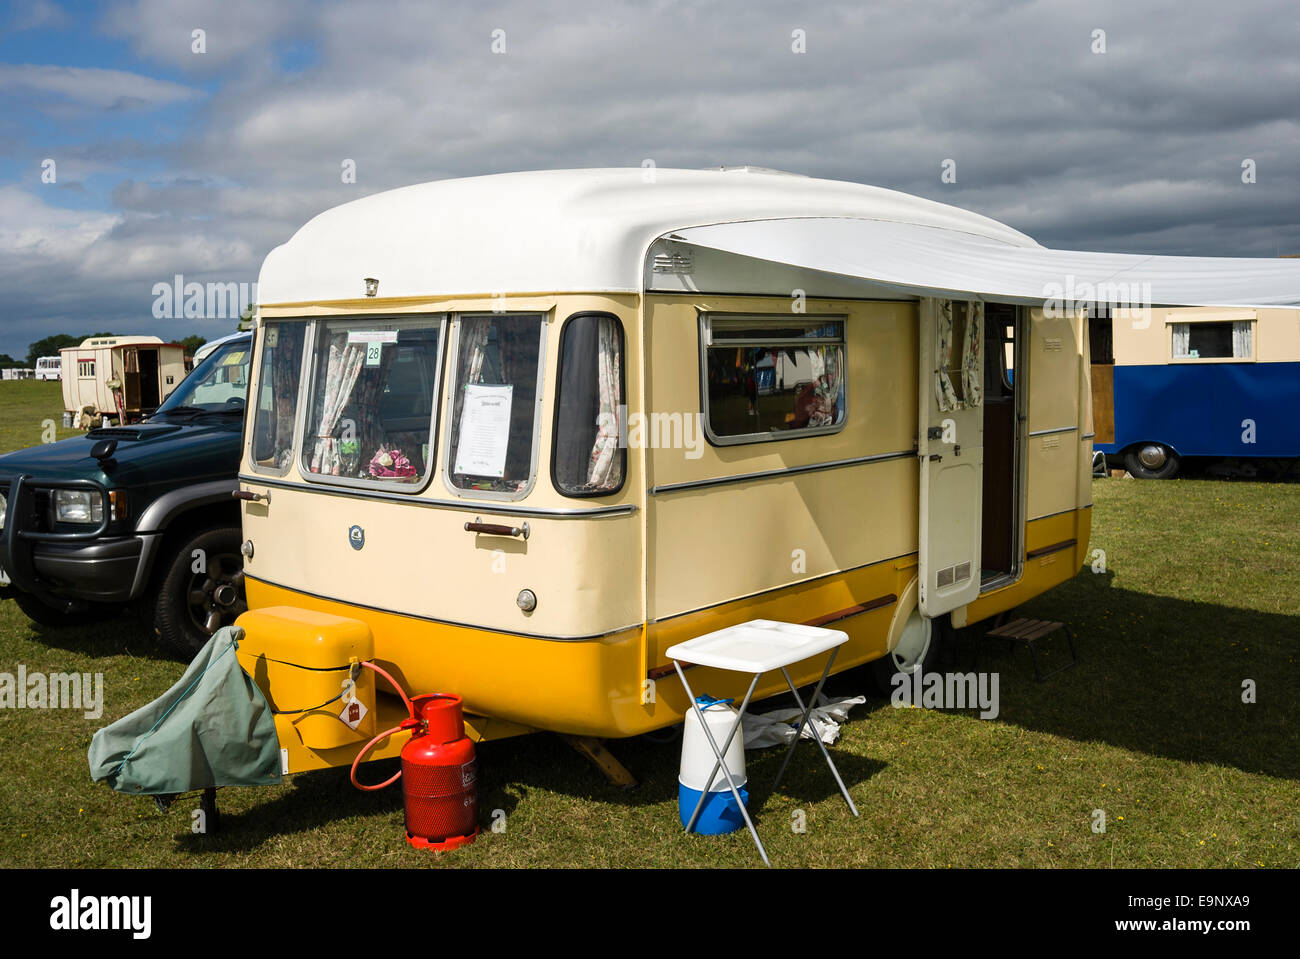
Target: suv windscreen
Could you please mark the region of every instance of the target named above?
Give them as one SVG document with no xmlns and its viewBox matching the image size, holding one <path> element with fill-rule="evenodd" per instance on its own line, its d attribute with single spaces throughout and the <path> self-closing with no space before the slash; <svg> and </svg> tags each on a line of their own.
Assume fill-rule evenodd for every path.
<svg viewBox="0 0 1300 959">
<path fill-rule="evenodd" d="M 252 344 L 247 339 L 228 343 L 218 348 L 194 369 L 154 412 L 154 418 L 168 413 L 242 411 L 246 400 Z"/>
</svg>

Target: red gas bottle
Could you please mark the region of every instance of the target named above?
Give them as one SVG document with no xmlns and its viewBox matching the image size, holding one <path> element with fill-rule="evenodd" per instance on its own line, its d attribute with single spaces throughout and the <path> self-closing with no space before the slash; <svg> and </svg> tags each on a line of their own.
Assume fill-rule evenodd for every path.
<svg viewBox="0 0 1300 959">
<path fill-rule="evenodd" d="M 413 846 L 438 850 L 454 849 L 473 842 L 478 833 L 477 798 L 477 769 L 473 742 L 464 735 L 462 698 L 448 694 L 429 694 L 411 699 L 417 721 L 407 720 L 413 727 L 412 737 L 400 753 L 407 839 Z"/>
</svg>

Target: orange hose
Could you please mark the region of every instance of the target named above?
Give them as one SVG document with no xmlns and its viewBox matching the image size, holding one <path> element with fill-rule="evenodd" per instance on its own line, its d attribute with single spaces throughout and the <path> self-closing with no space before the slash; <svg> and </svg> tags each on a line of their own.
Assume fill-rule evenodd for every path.
<svg viewBox="0 0 1300 959">
<path fill-rule="evenodd" d="M 416 719 L 415 710 L 413 705 L 410 699 L 402 688 L 392 676 L 384 670 L 373 663 L 368 661 L 362 661 L 360 665 L 369 668 L 385 678 L 389 683 L 398 693 L 406 705 L 409 713 L 412 719 Z"/>
<path fill-rule="evenodd" d="M 389 779 L 377 785 L 369 785 L 359 782 L 357 778 L 357 768 L 363 756 L 370 751 L 374 745 L 387 737 L 408 727 L 398 726 L 390 729 L 373 738 L 357 755 L 352 764 L 350 774 L 351 781 L 354 786 L 364 791 L 376 791 L 392 785 L 401 775 L 400 769 Z"/>
<path fill-rule="evenodd" d="M 359 782 L 357 778 L 357 768 L 363 757 L 378 743 L 395 733 L 413 728 L 405 723 L 384 731 L 368 742 L 354 759 L 350 772 L 351 782 L 355 787 L 364 791 L 378 791 L 391 785 L 401 777 L 401 768 L 392 777 L 380 784 L 369 785 Z M 386 671 L 369 661 L 361 661 L 362 666 L 369 668 L 384 677 L 399 694 L 407 707 L 410 718 L 407 722 L 416 721 L 415 709 L 410 699 L 397 681 Z"/>
</svg>

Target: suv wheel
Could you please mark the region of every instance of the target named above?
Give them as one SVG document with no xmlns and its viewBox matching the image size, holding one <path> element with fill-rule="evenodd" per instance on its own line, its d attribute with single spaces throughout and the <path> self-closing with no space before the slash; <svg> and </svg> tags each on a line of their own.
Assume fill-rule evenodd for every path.
<svg viewBox="0 0 1300 959">
<path fill-rule="evenodd" d="M 241 532 L 238 526 L 203 529 L 191 534 L 172 555 L 159 586 L 150 604 L 155 631 L 167 645 L 191 657 L 201 649 L 218 629 L 232 624 L 247 609 L 240 550 Z"/>
</svg>

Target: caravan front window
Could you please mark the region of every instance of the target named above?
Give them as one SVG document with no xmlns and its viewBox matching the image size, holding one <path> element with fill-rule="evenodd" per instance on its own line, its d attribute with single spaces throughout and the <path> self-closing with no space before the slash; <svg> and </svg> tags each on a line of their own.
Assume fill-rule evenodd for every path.
<svg viewBox="0 0 1300 959">
<path fill-rule="evenodd" d="M 293 457 L 293 443 L 307 320 L 264 322 L 260 335 L 262 348 L 257 397 L 249 400 L 254 406 L 251 459 L 255 470 L 281 475 L 286 472 Z"/>
<path fill-rule="evenodd" d="M 701 316 L 706 433 L 715 444 L 726 445 L 837 432 L 846 420 L 844 324 L 843 318 L 715 315 Z"/>
<path fill-rule="evenodd" d="M 541 393 L 544 317 L 540 314 L 496 314 L 481 316 L 463 316 L 458 319 L 452 418 L 446 450 L 446 481 L 454 491 L 471 491 L 491 497 L 514 499 L 524 496 L 532 486 L 535 465 L 538 421 L 537 408 Z"/>
<path fill-rule="evenodd" d="M 318 332 L 313 359 L 312 388 L 300 465 L 306 479 L 358 486 L 417 488 L 430 473 L 433 420 L 444 318 L 422 317 L 410 319 L 353 318 L 326 322 Z"/>
</svg>

